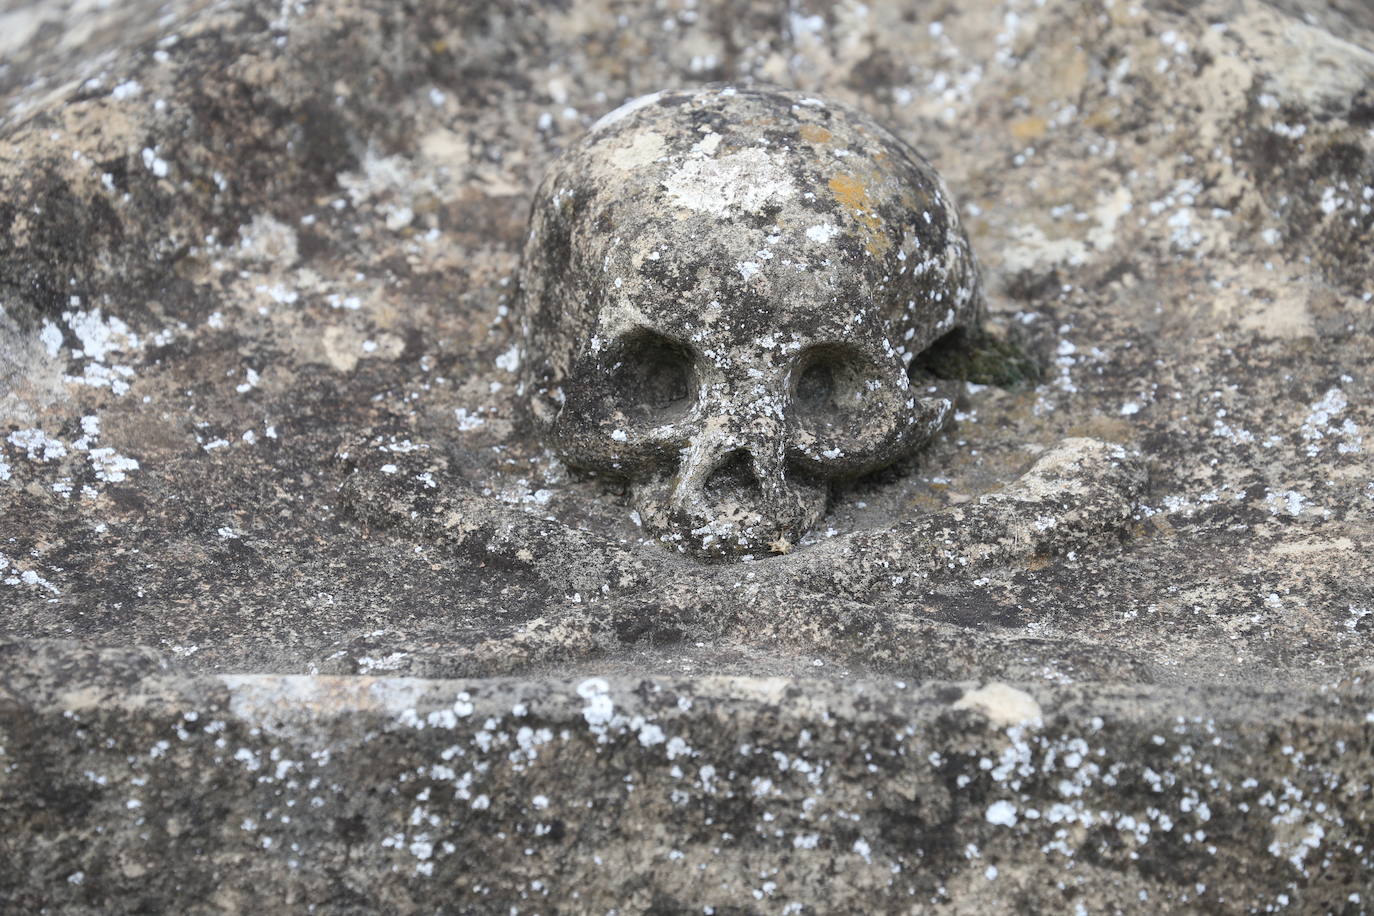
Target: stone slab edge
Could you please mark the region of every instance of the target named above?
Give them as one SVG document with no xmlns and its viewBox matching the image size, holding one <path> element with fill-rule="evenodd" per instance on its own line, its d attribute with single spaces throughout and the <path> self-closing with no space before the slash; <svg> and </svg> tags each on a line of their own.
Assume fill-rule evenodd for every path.
<svg viewBox="0 0 1374 916">
<path fill-rule="evenodd" d="M 593 912 L 719 907 L 726 912 L 804 912 L 856 906 L 878 912 L 941 904 L 1138 909 L 1203 906 L 1238 912 L 1288 905 L 1359 912 L 1366 905 L 1374 835 L 1374 690 L 1358 681 L 1306 693 L 1217 688 L 813 681 L 738 677 L 496 679 L 452 681 L 375 677 L 176 674 L 154 651 L 29 642 L 0 645 L 0 905 L 68 912 L 117 912 L 174 906 L 188 913 L 313 904 L 324 911 Z"/>
</svg>

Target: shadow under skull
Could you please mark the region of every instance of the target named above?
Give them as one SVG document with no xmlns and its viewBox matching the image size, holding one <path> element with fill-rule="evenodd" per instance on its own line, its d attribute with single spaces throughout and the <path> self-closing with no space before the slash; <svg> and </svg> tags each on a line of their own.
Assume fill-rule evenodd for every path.
<svg viewBox="0 0 1374 916">
<path fill-rule="evenodd" d="M 977 270 L 951 198 L 932 166 L 909 146 L 859 111 L 784 90 L 710 88 L 654 93 L 612 111 L 554 164 L 536 192 L 519 279 L 518 306 L 525 338 L 524 385 L 532 415 L 553 449 L 571 466 L 625 478 L 642 525 L 663 544 L 700 557 L 725 557 L 788 549 L 824 514 L 831 481 L 873 471 L 924 445 L 944 424 L 950 404 L 914 392 L 906 370 L 914 357 L 953 329 L 977 324 L 982 306 Z"/>
</svg>

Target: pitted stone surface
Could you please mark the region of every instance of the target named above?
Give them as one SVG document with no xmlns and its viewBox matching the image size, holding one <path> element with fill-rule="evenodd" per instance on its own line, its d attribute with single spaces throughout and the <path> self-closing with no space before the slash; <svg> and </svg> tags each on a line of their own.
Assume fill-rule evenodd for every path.
<svg viewBox="0 0 1374 916">
<path fill-rule="evenodd" d="M 1374 392 L 1368 370 L 1374 291 L 1373 41 L 1363 6 L 1214 0 L 1194 4 L 1016 0 L 965 5 L 577 4 L 556 10 L 418 3 L 409 12 L 348 1 L 239 3 L 4 8 L 0 75 L 0 634 L 0 890 L 18 911 L 259 910 L 263 901 L 345 912 L 542 911 L 553 895 L 664 913 L 696 906 L 702 864 L 728 883 L 704 904 L 744 911 L 942 908 L 952 911 L 1354 911 L 1369 909 L 1371 699 Z M 939 372 L 1018 384 L 950 383 L 954 420 L 917 455 L 836 488 L 825 514 L 785 555 L 708 565 L 659 549 L 616 480 L 574 475 L 523 419 L 528 354 L 514 301 L 530 209 L 542 174 L 621 103 L 667 87 L 772 85 L 862 112 L 923 152 L 945 177 L 983 271 L 987 332 L 1047 367 L 1043 379 L 1005 370 L 1004 351 L 931 348 Z M 993 682 L 1033 698 L 1042 724 L 991 726 Z M 465 800 L 457 786 L 480 762 L 491 781 Z M 760 678 L 791 699 L 759 702 Z"/>
</svg>

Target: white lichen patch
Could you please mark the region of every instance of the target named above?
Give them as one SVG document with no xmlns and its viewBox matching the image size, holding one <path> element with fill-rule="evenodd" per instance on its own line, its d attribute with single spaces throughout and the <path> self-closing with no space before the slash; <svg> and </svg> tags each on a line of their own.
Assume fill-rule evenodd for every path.
<svg viewBox="0 0 1374 916">
<path fill-rule="evenodd" d="M 1363 443 L 1361 430 L 1351 419 L 1337 420 L 1348 408 L 1348 401 L 1342 389 L 1332 388 L 1327 391 L 1320 400 L 1311 405 L 1300 429 L 1301 438 L 1306 442 L 1305 451 L 1309 457 L 1318 457 L 1327 444 L 1335 444 L 1338 454 L 1360 454 Z"/>
<path fill-rule="evenodd" d="M 356 208 L 371 207 L 389 231 L 397 232 L 412 224 L 422 200 L 432 198 L 439 190 L 438 176 L 433 171 L 419 167 L 416 161 L 401 155 L 381 156 L 370 149 L 364 154 L 361 171 L 341 173 L 338 177 L 339 184 L 348 193 L 348 201 Z M 435 138 L 430 136 L 421 151 L 438 155 Z M 442 153 L 446 155 L 454 144 L 444 144 Z M 461 141 L 455 138 L 454 143 L 461 146 Z"/>
<path fill-rule="evenodd" d="M 22 569 L 2 553 L 0 553 L 0 578 L 0 582 L 11 587 L 17 587 L 26 586 L 40 588 L 54 595 L 61 594 L 60 590 L 50 581 L 31 569 Z"/>
<path fill-rule="evenodd" d="M 796 187 L 779 164 L 774 162 L 767 151 L 760 148 L 751 148 L 710 159 L 689 159 L 663 181 L 671 204 L 691 211 L 721 216 L 733 211 L 758 214 L 765 204 L 789 199 L 797 193 Z"/>
<path fill-rule="evenodd" d="M 828 244 L 833 238 L 839 234 L 841 230 L 833 224 L 829 222 L 824 222 L 808 227 L 805 233 L 806 237 L 811 241 L 823 245 Z"/>
<path fill-rule="evenodd" d="M 139 349 L 139 340 L 126 323 L 116 316 L 104 316 L 100 307 L 89 311 L 77 310 L 63 312 L 62 316 L 81 345 L 79 350 L 74 350 L 73 357 L 82 357 L 100 362 L 113 353 L 133 351 Z"/>
<path fill-rule="evenodd" d="M 112 447 L 91 448 L 89 455 L 89 459 L 98 479 L 108 482 L 121 482 L 127 479 L 127 472 L 138 470 L 140 466 L 137 460 L 118 454 Z"/>
<path fill-rule="evenodd" d="M 471 412 L 462 406 L 454 410 L 457 427 L 460 432 L 469 432 L 479 428 L 484 425 L 485 421 L 481 415 L 481 407 Z"/>
<path fill-rule="evenodd" d="M 57 357 L 63 343 L 63 335 L 60 329 L 49 320 L 44 319 L 39 337 L 40 341 L 44 346 L 49 357 Z"/>
<path fill-rule="evenodd" d="M 30 461 L 50 462 L 66 457 L 68 452 L 66 446 L 62 441 L 47 435 L 41 429 L 31 428 L 15 430 L 8 435 L 6 441 L 10 444 L 23 450 Z"/>
<path fill-rule="evenodd" d="M 602 678 L 591 678 L 580 683 L 577 688 L 577 694 L 586 701 L 582 714 L 588 726 L 603 735 L 605 730 L 612 722 L 615 706 L 609 694 L 609 684 Z"/>
<path fill-rule="evenodd" d="M 146 169 L 159 179 L 167 177 L 170 171 L 169 164 L 158 153 L 156 147 L 144 148 L 141 152 L 141 159 Z"/>
<path fill-rule="evenodd" d="M 985 818 L 988 823 L 999 826 L 1012 827 L 1016 825 L 1018 819 L 1016 806 L 1013 802 L 1005 800 L 998 800 L 989 805 L 985 813 Z"/>
</svg>

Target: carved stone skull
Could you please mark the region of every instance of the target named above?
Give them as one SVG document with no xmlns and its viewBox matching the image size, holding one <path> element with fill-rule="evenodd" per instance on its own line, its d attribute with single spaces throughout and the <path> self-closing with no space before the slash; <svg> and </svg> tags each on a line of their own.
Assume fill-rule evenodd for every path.
<svg viewBox="0 0 1374 916">
<path fill-rule="evenodd" d="M 666 544 L 702 557 L 787 550 L 825 511 L 830 481 L 880 468 L 925 443 L 944 424 L 950 403 L 916 393 L 907 375 L 913 357 L 952 329 L 977 323 L 982 305 L 976 267 L 950 195 L 929 163 L 902 141 L 856 110 L 787 91 L 724 88 L 654 93 L 628 103 L 597 122 L 587 137 L 559 159 L 536 192 L 519 282 L 526 389 L 533 415 L 558 453 L 572 465 L 625 478 L 643 525 Z"/>
</svg>

